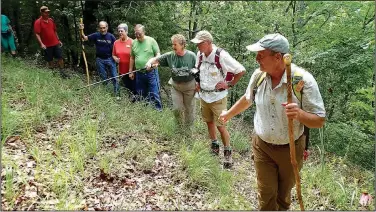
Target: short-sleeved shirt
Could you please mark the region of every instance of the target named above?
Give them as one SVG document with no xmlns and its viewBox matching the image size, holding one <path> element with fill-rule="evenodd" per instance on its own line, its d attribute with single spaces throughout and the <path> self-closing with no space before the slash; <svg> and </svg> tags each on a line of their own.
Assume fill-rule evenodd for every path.
<svg viewBox="0 0 376 212">
<path fill-rule="evenodd" d="M 120 74 L 124 74 L 129 72 L 130 55 L 132 46 L 132 41 L 134 41 L 130 38 L 129 38 L 125 41 L 123 41 L 119 39 L 115 41 L 112 54 L 120 58 L 119 66 L 119 70 Z"/>
<path fill-rule="evenodd" d="M 96 49 L 96 57 L 98 57 L 102 59 L 107 59 L 111 57 L 112 57 L 112 51 L 114 43 L 116 40 L 116 38 L 112 34 L 107 32 L 105 35 L 101 34 L 100 32 L 96 32 L 89 35 L 88 36 L 88 40 L 95 43 Z"/>
<path fill-rule="evenodd" d="M 9 29 L 9 27 L 10 21 L 8 17 L 4 15 L 1 15 L 1 32 L 3 33 L 7 33 Z"/>
<path fill-rule="evenodd" d="M 135 61 L 135 65 L 136 69 L 139 69 L 144 68 L 149 59 L 156 56 L 160 51 L 157 43 L 154 38 L 148 36 L 144 36 L 144 39 L 141 43 L 138 39 L 133 40 L 132 47 L 131 56 L 134 57 Z"/>
<path fill-rule="evenodd" d="M 182 56 L 177 55 L 174 51 L 169 52 L 164 54 L 157 58 L 161 66 L 167 66 L 171 69 L 172 75 L 172 79 L 176 82 L 187 82 L 193 80 L 194 78 L 190 73 L 191 69 L 195 67 L 196 58 L 196 54 L 191 51 L 187 50 L 185 50 L 185 54 Z"/>
<path fill-rule="evenodd" d="M 195 66 L 198 67 L 199 59 L 200 55 L 202 55 L 202 62 L 200 68 L 200 88 L 204 90 L 210 91 L 214 90 L 217 83 L 224 80 L 228 72 L 235 74 L 237 74 L 245 70 L 244 66 L 242 65 L 232 57 L 231 57 L 229 53 L 224 50 L 221 51 L 219 59 L 219 62 L 222 67 L 223 75 L 222 77 L 221 71 L 216 67 L 215 62 L 215 53 L 217 48 L 213 43 L 213 49 L 211 53 L 206 57 L 203 53 L 199 52 L 197 53 L 196 62 Z M 211 103 L 219 100 L 227 96 L 228 92 L 226 89 L 222 91 L 214 92 L 205 92 L 201 91 L 199 92 L 201 99 L 208 103 Z"/>
<path fill-rule="evenodd" d="M 256 107 L 256 112 L 254 118 L 254 128 L 255 132 L 260 138 L 266 142 L 280 145 L 289 143 L 288 128 L 288 119 L 284 107 L 280 104 L 287 102 L 287 82 L 286 71 L 281 79 L 280 83 L 273 89 L 270 75 L 266 74 L 265 78 L 257 88 L 256 94 L 254 99 Z M 302 92 L 302 102 L 300 102 L 294 94 L 292 100 L 292 101 L 302 106 L 303 110 L 309 113 L 315 114 L 321 117 L 325 117 L 325 110 L 323 101 L 316 81 L 310 73 L 299 67 L 294 64 L 291 64 L 291 71 L 292 75 L 297 71 L 303 74 L 304 86 Z M 253 103 L 253 90 L 257 83 L 258 76 L 264 73 L 257 69 L 252 75 L 245 94 L 246 99 L 251 103 Z M 294 129 L 294 139 L 297 140 L 303 133 L 304 125 L 296 120 L 293 121 Z"/>
<path fill-rule="evenodd" d="M 59 42 L 58 38 L 56 34 L 56 26 L 54 22 L 51 18 L 49 18 L 46 20 L 42 19 L 42 17 L 41 17 L 35 21 L 34 24 L 34 32 L 37 34 L 39 34 L 42 42 L 46 47 L 50 47 L 55 46 L 59 44 Z"/>
</svg>

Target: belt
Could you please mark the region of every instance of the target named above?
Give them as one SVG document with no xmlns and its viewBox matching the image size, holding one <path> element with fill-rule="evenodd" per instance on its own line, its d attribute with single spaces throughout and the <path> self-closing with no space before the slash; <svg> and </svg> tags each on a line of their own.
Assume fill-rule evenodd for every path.
<svg viewBox="0 0 376 212">
<path fill-rule="evenodd" d="M 289 147 L 289 143 L 285 144 L 277 144 L 269 143 L 263 140 L 259 137 L 257 137 L 267 145 L 274 147 L 283 148 Z M 303 133 L 298 139 L 294 141 L 295 145 L 297 144 L 301 137 L 301 136 L 305 135 Z"/>
<path fill-rule="evenodd" d="M 110 57 L 106 57 L 98 56 L 97 54 L 97 57 L 101 59 L 106 60 L 111 58 L 111 55 Z"/>
<path fill-rule="evenodd" d="M 210 90 L 200 89 L 200 92 L 206 93 L 205 92 L 207 93 L 214 92 L 220 92 L 226 90 L 224 89 L 218 89 Z"/>
</svg>

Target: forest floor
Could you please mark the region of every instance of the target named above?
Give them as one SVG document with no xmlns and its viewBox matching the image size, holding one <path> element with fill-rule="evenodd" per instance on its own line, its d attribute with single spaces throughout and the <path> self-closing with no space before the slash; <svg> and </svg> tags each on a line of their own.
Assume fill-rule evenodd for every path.
<svg viewBox="0 0 376 212">
<path fill-rule="evenodd" d="M 167 106 L 161 113 L 142 103 L 131 103 L 123 90 L 121 100 L 116 100 L 111 94 L 112 86 L 95 86 L 90 89 L 75 90 L 85 85 L 84 76 L 70 71 L 71 79 L 63 79 L 54 71 L 41 68 L 27 62 L 2 57 L 2 158 L 1 185 L 2 210 L 257 210 L 257 184 L 250 143 L 251 127 L 240 119 L 234 119 L 228 124 L 232 140 L 234 165 L 231 170 L 222 169 L 223 151 L 218 158 L 210 154 L 206 128 L 198 112 L 192 134 L 176 127 L 172 111 Z M 312 147 L 311 154 L 301 171 L 303 199 L 307 210 L 374 210 L 374 205 L 362 206 L 358 203 L 362 192 L 368 192 L 374 196 L 374 177 L 372 172 L 348 163 L 342 158 L 326 153 L 324 164 L 318 147 Z M 294 188 L 292 192 L 293 199 L 292 210 L 299 210 Z"/>
</svg>

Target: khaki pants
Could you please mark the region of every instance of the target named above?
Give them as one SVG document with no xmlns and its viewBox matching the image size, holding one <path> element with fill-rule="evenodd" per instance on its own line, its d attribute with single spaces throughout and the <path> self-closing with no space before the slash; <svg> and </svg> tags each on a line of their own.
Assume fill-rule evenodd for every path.
<svg viewBox="0 0 376 212">
<path fill-rule="evenodd" d="M 192 126 L 194 121 L 195 103 L 194 95 L 195 93 L 195 80 L 192 80 L 188 82 L 176 82 L 171 79 L 170 84 L 172 85 L 171 92 L 174 113 L 176 120 L 180 126 L 184 125 L 190 127 Z"/>
<path fill-rule="evenodd" d="M 269 211 L 276 210 L 288 210 L 291 204 L 291 191 L 295 184 L 295 178 L 290 159 L 290 149 L 288 144 L 280 146 L 267 143 L 256 135 L 253 135 L 253 150 L 255 166 L 257 177 L 259 210 L 265 210 Z M 305 147 L 305 135 L 303 135 L 295 142 L 296 152 L 296 156 L 299 172 L 303 164 L 303 154 Z"/>
</svg>

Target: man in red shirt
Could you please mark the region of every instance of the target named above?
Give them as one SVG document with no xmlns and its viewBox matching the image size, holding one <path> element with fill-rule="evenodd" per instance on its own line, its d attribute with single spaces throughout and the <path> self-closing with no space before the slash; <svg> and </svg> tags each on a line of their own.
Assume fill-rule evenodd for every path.
<svg viewBox="0 0 376 212">
<path fill-rule="evenodd" d="M 69 77 L 63 72 L 64 64 L 62 56 L 62 43 L 59 39 L 57 34 L 55 22 L 49 16 L 50 10 L 45 5 L 40 8 L 41 17 L 34 22 L 34 31 L 41 48 L 43 49 L 45 54 L 45 58 L 49 65 L 49 68 L 53 68 L 53 58 L 58 59 L 58 63 L 60 68 L 60 71 L 63 77 Z"/>
</svg>

